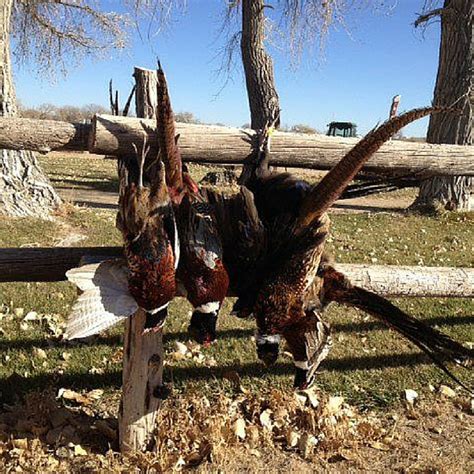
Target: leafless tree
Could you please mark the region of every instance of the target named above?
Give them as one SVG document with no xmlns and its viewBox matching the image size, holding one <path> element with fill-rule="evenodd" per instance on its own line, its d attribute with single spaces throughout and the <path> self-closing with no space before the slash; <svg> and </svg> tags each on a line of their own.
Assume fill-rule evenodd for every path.
<svg viewBox="0 0 474 474">
<path fill-rule="evenodd" d="M 128 28 L 141 16 L 146 16 L 152 21 L 160 21 L 165 22 L 176 6 L 181 3 L 177 0 L 126 0 L 122 3 L 125 13 L 121 14 L 104 9 L 98 0 L 0 0 L 0 116 L 16 116 L 17 110 L 14 84 L 12 76 L 10 45 L 11 38 L 15 39 L 13 52 L 20 62 L 32 62 L 39 71 L 49 73 L 59 71 L 65 72 L 69 64 L 78 62 L 85 56 L 100 56 L 112 48 L 122 48 L 126 45 Z M 25 151 L 0 150 L 0 213 L 13 216 L 33 216 L 46 217 L 50 215 L 50 211 L 60 203 L 59 198 L 41 169 L 33 153 Z M 66 111 L 63 107 L 61 111 L 62 119 L 75 120 L 80 116 L 80 112 L 73 107 Z M 39 111 L 39 115 L 46 116 L 52 110 Z"/>
<path fill-rule="evenodd" d="M 447 0 L 441 1 L 427 0 L 422 11 L 414 26 L 426 28 L 430 23 L 437 22 L 441 24 L 441 39 L 438 71 L 434 93 L 434 105 L 451 105 L 462 112 L 461 114 L 445 113 L 430 118 L 427 136 L 428 143 L 440 143 L 466 145 L 472 145 L 474 141 L 474 33 L 474 3 L 470 0 Z M 412 207 L 431 210 L 440 206 L 448 210 L 469 210 L 473 208 L 474 178 L 467 176 L 454 176 L 450 177 L 435 177 L 425 180 L 421 183 L 418 196 Z"/>
</svg>

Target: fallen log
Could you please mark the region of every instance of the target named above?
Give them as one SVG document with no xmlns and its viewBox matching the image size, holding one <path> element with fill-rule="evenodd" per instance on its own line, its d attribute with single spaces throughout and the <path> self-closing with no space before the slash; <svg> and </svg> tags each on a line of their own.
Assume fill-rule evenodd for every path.
<svg viewBox="0 0 474 474">
<path fill-rule="evenodd" d="M 133 143 L 140 143 L 146 134 L 148 144 L 156 148 L 155 125 L 153 120 L 104 115 L 94 117 L 92 125 L 18 118 L 0 118 L 0 148 L 11 149 L 28 149 L 41 152 L 60 149 L 69 150 L 81 150 L 108 155 L 134 153 Z M 382 147 L 368 162 L 363 170 L 380 174 L 395 175 L 416 173 L 419 178 L 436 175 L 474 175 L 474 148 L 469 146 L 439 145 L 393 140 Z M 220 126 L 177 123 L 177 131 L 180 135 L 180 147 L 184 161 L 199 163 L 230 164 L 241 164 L 249 152 L 250 147 L 246 140 L 253 136 L 254 131 Z M 357 139 L 279 132 L 275 132 L 272 141 L 272 165 L 276 166 L 326 170 L 332 168 L 349 148 L 356 143 Z"/>
<path fill-rule="evenodd" d="M 336 269 L 342 272 L 355 284 L 369 290 L 385 296 L 402 297 L 449 297 L 470 298 L 474 297 L 474 268 L 430 267 L 379 265 L 357 264 L 335 264 Z M 122 256 L 122 247 L 88 247 L 78 248 L 58 247 L 54 248 L 7 248 L 0 249 L 0 282 L 30 282 L 61 281 L 66 280 L 65 272 L 71 268 L 79 266 L 82 258 L 91 261 L 98 261 L 102 259 Z"/>
<path fill-rule="evenodd" d="M 0 149 L 26 150 L 30 150 L 42 153 L 46 153 L 53 150 L 60 149 L 83 151 L 87 151 L 87 143 L 91 127 L 90 124 L 74 123 L 50 120 L 42 120 L 23 118 L 8 118 L 2 117 L 0 120 Z"/>
</svg>

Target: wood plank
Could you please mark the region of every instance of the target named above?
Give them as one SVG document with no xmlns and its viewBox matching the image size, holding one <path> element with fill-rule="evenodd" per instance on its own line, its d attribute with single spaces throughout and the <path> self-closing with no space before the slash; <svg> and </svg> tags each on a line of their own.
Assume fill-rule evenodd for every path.
<svg viewBox="0 0 474 474">
<path fill-rule="evenodd" d="M 0 282 L 10 282 L 14 281 L 23 282 L 36 282 L 59 281 L 67 280 L 65 274 L 69 269 L 80 266 L 81 259 L 86 256 L 97 258 L 102 258 L 119 257 L 123 255 L 123 249 L 119 247 L 54 247 L 52 248 L 4 248 L 0 249 Z"/>
</svg>

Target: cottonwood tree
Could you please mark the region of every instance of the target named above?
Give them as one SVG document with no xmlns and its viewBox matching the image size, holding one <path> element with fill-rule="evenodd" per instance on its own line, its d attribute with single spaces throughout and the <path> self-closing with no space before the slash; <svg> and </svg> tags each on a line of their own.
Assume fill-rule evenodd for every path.
<svg viewBox="0 0 474 474">
<path fill-rule="evenodd" d="M 237 0 L 229 4 L 227 20 L 240 9 L 241 13 L 240 31 L 230 36 L 227 52 L 227 60 L 228 68 L 233 56 L 233 50 L 240 35 L 240 47 L 250 111 L 250 127 L 255 130 L 263 129 L 267 125 L 280 126 L 280 104 L 275 82 L 272 58 L 266 50 L 266 45 L 272 32 L 277 31 L 279 45 L 287 44 L 293 62 L 297 62 L 306 46 L 311 47 L 317 39 L 322 47 L 331 26 L 335 23 L 344 23 L 343 19 L 348 7 L 344 0 L 283 0 L 275 2 L 260 0 Z M 243 185 L 250 175 L 252 164 L 245 163 L 239 181 Z M 273 22 L 265 13 L 266 8 L 275 12 Z M 380 2 L 367 0 L 358 5 L 368 3 L 373 6 Z"/>
<path fill-rule="evenodd" d="M 237 31 L 230 35 L 227 50 L 227 65 L 233 59 L 234 46 L 240 43 L 241 55 L 245 77 L 251 117 L 251 129 L 262 129 L 268 122 L 279 124 L 278 118 L 280 110 L 279 99 L 275 82 L 272 59 L 265 46 L 272 41 L 281 49 L 286 46 L 290 62 L 297 64 L 303 52 L 317 45 L 322 49 L 331 27 L 336 24 L 345 25 L 345 18 L 349 13 L 351 8 L 366 8 L 366 7 L 387 9 L 387 2 L 380 0 L 364 0 L 355 4 L 342 0 L 282 0 L 278 1 L 250 0 L 237 0 L 229 3 L 228 7 L 227 24 L 240 13 L 241 17 Z"/>
<path fill-rule="evenodd" d="M 80 59 L 83 54 L 89 55 L 105 51 L 107 47 L 121 47 L 124 43 L 124 35 L 125 17 L 95 9 L 93 1 L 77 0 L 0 0 L 0 116 L 12 117 L 17 114 L 15 91 L 12 75 L 12 64 L 10 50 L 11 36 L 15 38 L 16 52 L 19 58 L 25 60 L 34 59 L 39 68 L 48 70 L 65 68 L 65 59 Z M 61 201 L 41 169 L 34 154 L 28 151 L 0 150 L 0 214 L 15 216 L 25 216 L 48 217 L 50 213 Z"/>
<path fill-rule="evenodd" d="M 415 26 L 426 25 L 434 19 L 441 20 L 441 38 L 438 71 L 434 93 L 434 104 L 452 106 L 460 110 L 463 114 L 449 113 L 431 115 L 426 139 L 430 143 L 438 143 L 465 145 L 472 145 L 474 141 L 474 19 L 474 0 L 445 0 L 441 6 L 435 8 L 439 2 L 427 2 L 424 13 L 416 21 Z M 451 176 L 447 177 L 433 177 L 425 180 L 421 183 L 418 196 L 412 207 L 431 210 L 440 207 L 449 210 L 469 210 L 473 208 L 474 180 L 472 176 Z"/>
</svg>

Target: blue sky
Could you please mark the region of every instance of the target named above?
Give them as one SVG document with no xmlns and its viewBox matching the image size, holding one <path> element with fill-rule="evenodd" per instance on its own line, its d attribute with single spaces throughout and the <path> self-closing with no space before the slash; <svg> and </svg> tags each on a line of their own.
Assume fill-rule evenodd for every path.
<svg viewBox="0 0 474 474">
<path fill-rule="evenodd" d="M 423 0 L 392 0 L 385 3 L 396 7 L 375 12 L 368 9 L 353 11 L 347 17 L 347 31 L 339 26 L 329 34 L 323 58 L 319 54 L 316 46 L 314 54 L 305 54 L 298 69 L 292 68 L 288 57 L 282 51 L 269 47 L 274 60 L 276 81 L 281 103 L 283 124 L 290 125 L 302 122 L 325 132 L 327 123 L 333 120 L 357 122 L 360 133 L 365 133 L 378 122 L 386 118 L 393 94 L 402 94 L 401 110 L 431 104 L 437 69 L 439 42 L 439 24 L 431 25 L 424 34 L 414 29 L 413 23 L 423 4 Z M 43 103 L 83 105 L 87 103 L 108 104 L 107 90 L 109 78 L 113 78 L 122 95 L 127 95 L 133 82 L 132 75 L 134 65 L 153 68 L 158 55 L 167 74 L 175 111 L 192 111 L 201 121 L 239 126 L 250 121 L 242 68 L 238 65 L 226 87 L 222 90 L 223 78 L 215 74 L 220 64 L 218 53 L 225 41 L 218 34 L 221 23 L 224 0 L 188 0 L 186 12 L 177 15 L 167 30 L 149 40 L 133 32 L 131 39 L 131 48 L 122 52 L 112 52 L 104 60 L 88 60 L 71 71 L 66 78 L 57 77 L 56 84 L 34 73 L 34 67 L 16 67 L 14 71 L 18 96 L 28 107 Z M 420 136 L 426 134 L 427 118 L 406 128 L 404 132 L 406 136 Z"/>
</svg>

